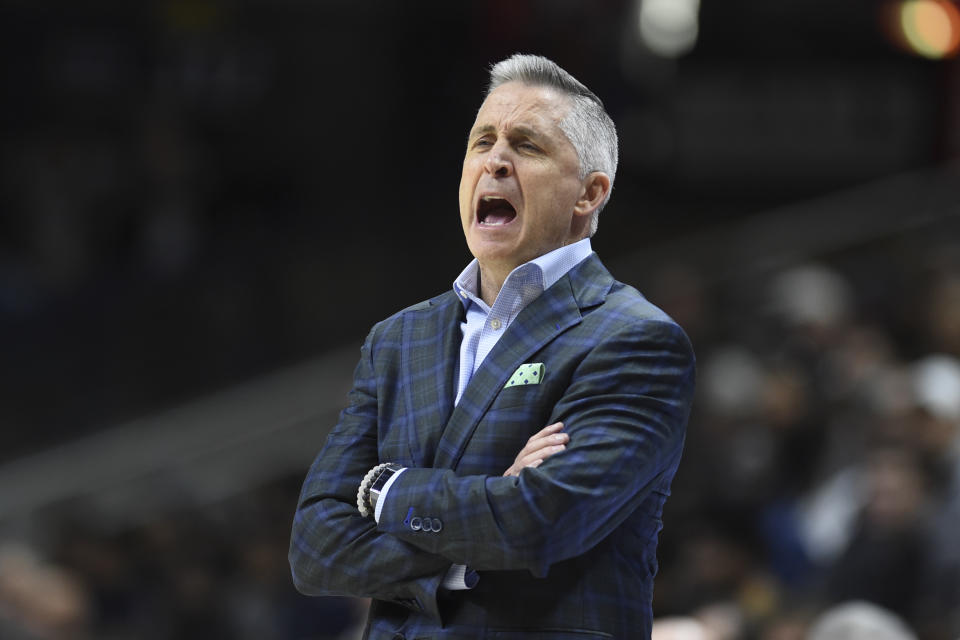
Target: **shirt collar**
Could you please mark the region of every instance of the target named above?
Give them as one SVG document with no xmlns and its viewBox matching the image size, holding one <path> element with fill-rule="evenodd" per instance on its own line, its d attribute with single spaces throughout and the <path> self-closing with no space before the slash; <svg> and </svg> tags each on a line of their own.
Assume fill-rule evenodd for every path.
<svg viewBox="0 0 960 640">
<path fill-rule="evenodd" d="M 556 249 L 515 268 L 508 276 L 504 283 L 506 287 L 514 274 L 533 269 L 540 272 L 544 291 L 558 281 L 571 269 L 593 253 L 589 237 L 576 242 Z M 478 283 L 479 279 L 479 262 L 474 258 L 453 282 L 453 290 L 466 308 L 472 300 L 479 301 Z"/>
</svg>

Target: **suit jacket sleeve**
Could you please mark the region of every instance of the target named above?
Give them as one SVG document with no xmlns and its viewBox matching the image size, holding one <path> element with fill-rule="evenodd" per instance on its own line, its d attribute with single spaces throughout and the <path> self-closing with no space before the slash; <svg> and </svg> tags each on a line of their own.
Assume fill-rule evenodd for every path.
<svg viewBox="0 0 960 640">
<path fill-rule="evenodd" d="M 361 349 L 361 357 L 356 369 L 349 403 L 312 466 L 304 483 L 294 521 L 289 556 L 294 582 L 298 590 L 309 595 L 351 595 L 395 602 L 415 611 L 421 611 L 437 617 L 436 591 L 451 563 L 441 556 L 421 549 L 388 533 L 377 530 L 373 519 L 360 516 L 356 504 L 357 489 L 365 473 L 378 463 L 378 409 L 375 378 L 370 353 L 376 326 Z"/>
<path fill-rule="evenodd" d="M 693 388 L 694 360 L 688 340 L 680 328 L 668 320 L 648 319 L 628 324 L 601 338 L 576 368 L 568 388 L 554 408 L 550 422 L 562 420 L 570 439 L 566 450 L 546 460 L 540 467 L 524 469 L 519 477 L 477 476 L 458 477 L 451 469 L 409 469 L 396 481 L 385 501 L 377 530 L 452 561 L 480 570 L 529 569 L 535 576 L 544 576 L 552 564 L 584 553 L 602 540 L 655 491 L 664 491 L 680 457 Z M 442 519 L 443 527 L 439 533 L 411 530 L 410 514 Z"/>
</svg>

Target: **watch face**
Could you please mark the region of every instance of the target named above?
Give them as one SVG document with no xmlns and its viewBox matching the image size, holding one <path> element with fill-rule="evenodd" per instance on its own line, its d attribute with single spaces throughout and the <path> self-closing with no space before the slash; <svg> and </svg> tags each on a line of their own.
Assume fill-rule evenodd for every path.
<svg viewBox="0 0 960 640">
<path fill-rule="evenodd" d="M 389 464 L 391 465 L 385 467 L 374 481 L 370 491 L 370 504 L 375 507 L 380 494 L 383 488 L 392 476 L 398 472 L 402 467 L 393 463 Z"/>
<path fill-rule="evenodd" d="M 385 469 L 378 477 L 375 481 L 371 490 L 379 492 L 386 483 L 386 481 L 396 472 L 392 469 Z"/>
</svg>

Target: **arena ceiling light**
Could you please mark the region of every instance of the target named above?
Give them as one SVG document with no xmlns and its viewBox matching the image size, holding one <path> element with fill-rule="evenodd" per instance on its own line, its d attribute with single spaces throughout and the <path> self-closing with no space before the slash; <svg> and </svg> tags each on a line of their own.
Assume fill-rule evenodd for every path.
<svg viewBox="0 0 960 640">
<path fill-rule="evenodd" d="M 661 57 L 676 58 L 692 50 L 697 40 L 699 29 L 699 14 L 700 0 L 638 0 L 638 34 L 641 41 L 651 52 Z"/>
<path fill-rule="evenodd" d="M 886 30 L 900 47 L 914 54 L 931 59 L 941 59 L 955 57 L 960 51 L 960 10 L 957 5 L 949 0 L 903 0 L 888 6 L 884 14 L 884 19 Z"/>
</svg>

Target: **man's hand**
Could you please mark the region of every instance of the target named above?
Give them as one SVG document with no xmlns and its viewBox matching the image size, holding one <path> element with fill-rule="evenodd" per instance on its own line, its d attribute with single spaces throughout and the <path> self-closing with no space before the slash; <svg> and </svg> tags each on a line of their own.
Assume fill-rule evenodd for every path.
<svg viewBox="0 0 960 640">
<path fill-rule="evenodd" d="M 569 441 L 569 436 L 561 431 L 564 426 L 562 422 L 557 422 L 546 427 L 529 438 L 527 443 L 517 456 L 513 464 L 504 472 L 502 476 L 518 476 L 523 468 L 528 467 L 536 468 L 547 458 L 565 449 L 565 443 Z"/>
</svg>

